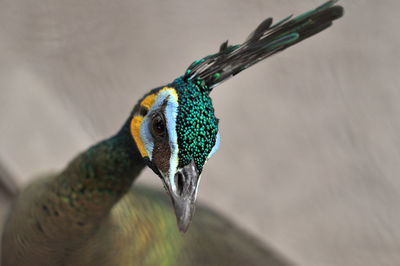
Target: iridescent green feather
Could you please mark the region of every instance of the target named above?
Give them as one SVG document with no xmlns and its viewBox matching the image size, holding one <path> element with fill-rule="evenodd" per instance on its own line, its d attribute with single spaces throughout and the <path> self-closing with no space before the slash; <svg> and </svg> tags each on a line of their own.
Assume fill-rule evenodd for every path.
<svg viewBox="0 0 400 266">
<path fill-rule="evenodd" d="M 218 120 L 214 114 L 214 110 L 211 99 L 204 88 L 206 85 L 200 80 L 190 80 L 185 82 L 182 78 L 177 78 L 172 84 L 168 85 L 174 87 L 178 95 L 179 110 L 178 111 L 176 125 L 176 130 L 178 138 L 178 143 L 179 151 L 178 155 L 180 168 L 190 163 L 192 159 L 195 161 L 197 168 L 200 173 L 208 156 L 215 144 L 218 131 Z"/>
</svg>

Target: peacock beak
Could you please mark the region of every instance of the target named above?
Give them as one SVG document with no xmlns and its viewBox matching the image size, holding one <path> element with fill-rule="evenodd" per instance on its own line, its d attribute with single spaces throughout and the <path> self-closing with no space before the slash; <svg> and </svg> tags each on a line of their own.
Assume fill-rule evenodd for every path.
<svg viewBox="0 0 400 266">
<path fill-rule="evenodd" d="M 175 174 L 173 181 L 166 184 L 173 204 L 177 220 L 178 229 L 182 232 L 186 232 L 191 222 L 192 218 L 195 208 L 195 203 L 199 181 L 199 173 L 193 159 L 189 164 L 178 170 Z"/>
</svg>

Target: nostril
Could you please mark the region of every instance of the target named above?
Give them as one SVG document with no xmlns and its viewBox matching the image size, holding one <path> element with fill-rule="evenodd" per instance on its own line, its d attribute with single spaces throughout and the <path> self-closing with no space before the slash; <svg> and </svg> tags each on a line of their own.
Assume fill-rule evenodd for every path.
<svg viewBox="0 0 400 266">
<path fill-rule="evenodd" d="M 176 172 L 175 178 L 175 182 L 177 190 L 177 194 L 180 195 L 182 194 L 184 186 L 184 175 L 182 173 L 178 172 L 177 174 Z"/>
</svg>

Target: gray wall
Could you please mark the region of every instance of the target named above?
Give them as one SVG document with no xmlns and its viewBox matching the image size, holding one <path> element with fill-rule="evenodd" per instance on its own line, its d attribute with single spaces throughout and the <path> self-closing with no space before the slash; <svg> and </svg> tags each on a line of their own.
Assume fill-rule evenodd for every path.
<svg viewBox="0 0 400 266">
<path fill-rule="evenodd" d="M 400 90 L 399 65 L 400 59 L 398 1 L 360 1 L 340 1 L 346 11 L 345 17 L 327 31 L 255 66 L 217 88 L 212 94 L 220 126 L 222 140 L 220 149 L 204 169 L 199 200 L 217 209 L 300 265 L 400 265 L 400 137 Z M 269 15 L 279 19 L 291 13 L 297 14 L 319 5 L 323 1 L 267 0 L 180 1 L 76 0 L 0 0 L 0 157 L 16 175 L 21 186 L 37 174 L 62 168 L 79 150 L 117 131 L 138 99 L 151 88 L 170 82 L 184 71 L 191 62 L 217 50 L 220 43 L 228 39 L 235 43 L 241 42 L 258 23 Z M 139 180 L 161 187 L 157 178 L 149 170 Z"/>
</svg>

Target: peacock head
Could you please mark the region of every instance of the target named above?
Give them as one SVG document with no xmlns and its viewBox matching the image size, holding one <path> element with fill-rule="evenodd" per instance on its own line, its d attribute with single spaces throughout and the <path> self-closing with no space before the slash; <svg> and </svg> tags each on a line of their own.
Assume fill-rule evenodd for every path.
<svg viewBox="0 0 400 266">
<path fill-rule="evenodd" d="M 204 89 L 200 82 L 194 82 L 183 77 L 177 79 L 172 83 L 164 87 L 158 88 L 152 91 L 140 100 L 133 112 L 130 126 L 130 130 L 140 153 L 147 164 L 161 179 L 167 192 L 171 198 L 174 207 L 179 229 L 183 232 L 187 230 L 194 212 L 194 206 L 200 181 L 200 176 L 205 164 L 218 148 L 219 144 L 218 120 L 214 115 L 214 109 L 209 95 L 209 91 Z"/>
</svg>

